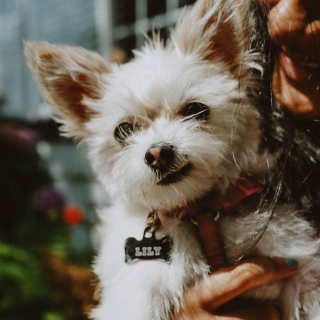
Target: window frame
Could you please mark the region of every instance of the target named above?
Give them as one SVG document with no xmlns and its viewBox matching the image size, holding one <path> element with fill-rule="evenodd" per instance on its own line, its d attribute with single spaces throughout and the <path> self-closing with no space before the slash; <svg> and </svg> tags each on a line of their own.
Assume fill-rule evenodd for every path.
<svg viewBox="0 0 320 320">
<path fill-rule="evenodd" d="M 96 10 L 97 30 L 100 50 L 103 55 L 110 55 L 112 49 L 117 42 L 125 40 L 131 37 L 135 37 L 136 43 L 135 48 L 141 47 L 145 39 L 145 35 L 156 29 L 160 29 L 167 28 L 175 24 L 175 23 L 182 14 L 183 8 L 180 4 L 182 0 L 165 0 L 166 8 L 164 13 L 160 13 L 152 17 L 148 17 L 147 9 L 148 7 L 148 0 L 135 0 L 135 18 L 133 23 L 122 24 L 117 26 L 113 26 L 112 11 L 112 1 L 120 1 L 118 0 L 96 0 Z M 160 0 L 151 0 L 154 1 L 162 1 Z"/>
</svg>

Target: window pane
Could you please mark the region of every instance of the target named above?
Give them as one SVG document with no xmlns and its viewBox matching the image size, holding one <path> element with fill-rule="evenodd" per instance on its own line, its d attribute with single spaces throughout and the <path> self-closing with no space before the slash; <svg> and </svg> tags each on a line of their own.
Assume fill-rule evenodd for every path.
<svg viewBox="0 0 320 320">
<path fill-rule="evenodd" d="M 195 2 L 195 0 L 179 0 L 179 7 L 182 7 L 186 5 L 189 5 Z"/>
<path fill-rule="evenodd" d="M 127 24 L 130 24 L 134 23 L 135 19 L 135 1 L 137 0 L 113 0 L 112 3 L 112 10 L 113 12 L 112 17 L 113 21 L 113 25 L 116 26 Z"/>
<path fill-rule="evenodd" d="M 147 5 L 147 11 L 148 17 L 151 17 L 160 14 L 165 13 L 166 9 L 166 4 L 164 0 L 148 0 Z"/>
</svg>

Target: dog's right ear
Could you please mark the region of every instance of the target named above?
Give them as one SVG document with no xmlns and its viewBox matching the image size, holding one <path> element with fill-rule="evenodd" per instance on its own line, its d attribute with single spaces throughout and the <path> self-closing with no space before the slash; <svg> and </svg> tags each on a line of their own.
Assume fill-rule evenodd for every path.
<svg viewBox="0 0 320 320">
<path fill-rule="evenodd" d="M 41 88 L 42 95 L 54 107 L 60 121 L 63 125 L 62 130 L 66 135 L 80 139 L 85 138 L 88 134 L 86 127 L 86 123 L 99 112 L 95 107 L 104 94 L 106 84 L 105 75 L 111 72 L 111 67 L 96 53 L 77 47 L 58 45 L 53 45 L 46 42 L 35 42 L 27 41 L 25 44 L 25 54 L 27 58 L 28 65 L 35 75 Z"/>
<path fill-rule="evenodd" d="M 249 42 L 250 34 L 245 22 L 248 16 L 247 14 L 251 1 L 247 0 L 238 1 L 232 0 L 197 0 L 195 4 L 189 9 L 188 9 L 171 34 L 171 39 L 175 47 L 184 54 L 189 54 L 196 55 L 203 60 L 211 62 L 221 62 L 225 64 L 226 68 L 239 74 L 239 68 L 243 69 L 243 64 L 246 60 L 249 49 Z"/>
</svg>

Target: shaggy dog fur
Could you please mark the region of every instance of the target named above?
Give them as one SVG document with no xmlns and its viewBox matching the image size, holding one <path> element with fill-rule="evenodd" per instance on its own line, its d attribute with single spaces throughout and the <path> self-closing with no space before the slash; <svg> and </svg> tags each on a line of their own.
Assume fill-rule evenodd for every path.
<svg viewBox="0 0 320 320">
<path fill-rule="evenodd" d="M 161 233 L 170 235 L 173 241 L 170 263 L 157 260 L 125 264 L 124 243 L 128 237 L 141 238 L 148 213 L 153 210 L 174 210 L 201 198 L 214 189 L 222 194 L 242 176 L 252 177 L 264 187 L 264 192 L 255 199 L 239 206 L 237 215 L 221 217 L 221 227 L 228 259 L 233 262 L 238 261 L 244 256 L 253 255 L 290 257 L 299 260 L 299 272 L 295 277 L 247 293 L 251 298 L 276 300 L 281 306 L 286 320 L 300 319 L 311 320 L 320 319 L 320 289 L 317 282 L 320 278 L 319 241 L 316 237 L 316 229 L 311 217 L 319 211 L 320 197 L 318 180 L 320 156 L 318 122 L 295 119 L 274 103 L 270 93 L 270 47 L 264 25 L 265 21 L 263 10 L 258 2 L 246 0 L 199 0 L 193 8 L 187 10 L 172 32 L 166 46 L 156 37 L 148 42 L 141 51 L 136 51 L 133 61 L 121 66 L 108 64 L 96 54 L 80 48 L 53 45 L 46 43 L 27 43 L 26 50 L 29 65 L 39 81 L 44 97 L 54 106 L 65 134 L 88 144 L 90 160 L 98 178 L 112 196 L 114 206 L 100 210 L 100 230 L 101 244 L 94 268 L 102 283 L 101 304 L 91 313 L 94 320 L 116 319 L 149 320 L 170 319 L 171 312 L 179 308 L 181 296 L 186 288 L 207 276 L 209 268 L 201 251 L 193 225 L 174 219 Z M 153 144 L 169 144 L 175 151 L 175 163 L 165 172 L 154 171 L 145 161 L 145 154 Z M 185 166 L 191 167 L 187 175 L 170 183 L 162 184 L 163 179 L 180 171 Z M 192 106 L 201 107 L 199 112 L 192 112 Z"/>
</svg>

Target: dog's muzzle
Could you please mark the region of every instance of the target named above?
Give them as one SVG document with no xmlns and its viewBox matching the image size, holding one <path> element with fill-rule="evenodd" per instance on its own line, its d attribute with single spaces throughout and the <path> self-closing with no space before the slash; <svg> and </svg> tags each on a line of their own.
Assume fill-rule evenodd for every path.
<svg viewBox="0 0 320 320">
<path fill-rule="evenodd" d="M 165 143 L 159 143 L 151 146 L 147 151 L 145 155 L 145 163 L 153 170 L 156 175 L 158 179 L 156 183 L 159 185 L 167 185 L 178 182 L 188 175 L 192 167 L 191 163 L 185 161 L 181 161 L 181 155 L 179 156 L 176 149 L 173 145 Z"/>
<path fill-rule="evenodd" d="M 145 163 L 151 168 L 155 171 L 157 171 L 161 173 L 161 174 L 165 174 L 170 168 L 174 163 L 176 156 L 176 152 L 174 146 L 169 144 L 163 143 L 158 143 L 160 144 L 155 144 L 150 147 L 147 151 L 145 155 Z"/>
</svg>

